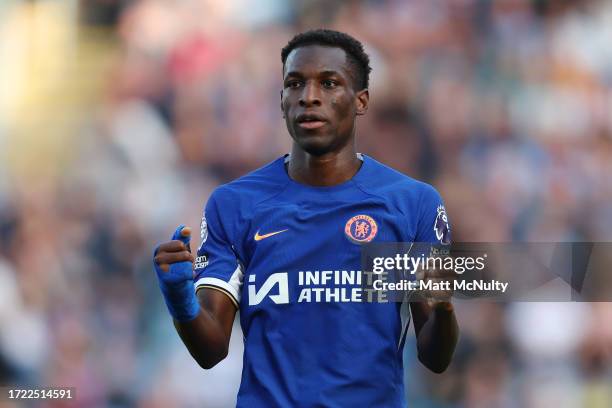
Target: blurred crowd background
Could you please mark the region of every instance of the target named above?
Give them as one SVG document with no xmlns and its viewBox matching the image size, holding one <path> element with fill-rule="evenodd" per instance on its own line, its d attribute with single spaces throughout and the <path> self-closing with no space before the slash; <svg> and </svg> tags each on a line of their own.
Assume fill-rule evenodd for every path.
<svg viewBox="0 0 612 408">
<path fill-rule="evenodd" d="M 455 241 L 611 241 L 612 233 L 612 0 L 373 0 L 369 1 L 211 0 L 1 0 L 0 5 L 0 384 L 76 386 L 79 407 L 229 407 L 234 403 L 241 370 L 242 338 L 236 325 L 229 357 L 212 371 L 200 370 L 175 334 L 150 264 L 153 246 L 168 238 L 179 222 L 198 227 L 203 204 L 215 187 L 287 153 L 291 143 L 280 114 L 281 63 L 280 50 L 297 31 L 325 26 L 347 32 L 364 42 L 373 62 L 370 112 L 358 120 L 358 148 L 410 176 L 432 183 L 445 198 Z M 428 374 L 416 360 L 414 334 L 405 346 L 407 398 L 414 407 L 612 407 L 612 303 L 466 303 L 456 305 L 462 336 L 454 362 L 445 375 Z"/>
</svg>

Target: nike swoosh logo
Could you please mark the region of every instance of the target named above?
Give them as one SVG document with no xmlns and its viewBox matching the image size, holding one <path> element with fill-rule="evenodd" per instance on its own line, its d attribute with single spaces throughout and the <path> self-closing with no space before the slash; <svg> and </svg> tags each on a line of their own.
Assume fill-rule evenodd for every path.
<svg viewBox="0 0 612 408">
<path fill-rule="evenodd" d="M 259 241 L 275 235 L 279 234 L 283 232 L 288 231 L 288 229 L 284 229 L 284 230 L 277 231 L 261 235 L 259 233 L 259 229 L 256 233 L 254 237 L 255 242 L 256 241 Z"/>
</svg>

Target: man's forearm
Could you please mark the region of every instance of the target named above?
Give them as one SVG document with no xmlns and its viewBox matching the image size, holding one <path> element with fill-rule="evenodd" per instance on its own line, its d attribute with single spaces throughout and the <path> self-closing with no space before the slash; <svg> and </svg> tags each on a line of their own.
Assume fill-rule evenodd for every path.
<svg viewBox="0 0 612 408">
<path fill-rule="evenodd" d="M 226 295 L 216 290 L 206 288 L 199 291 L 197 295 L 201 310 L 193 320 L 180 322 L 174 319 L 175 327 L 180 337 L 192 356 L 202 368 L 208 369 L 213 367 L 227 356 L 233 323 L 235 318 L 236 308 Z"/>
<path fill-rule="evenodd" d="M 202 368 L 208 369 L 213 367 L 227 356 L 229 342 L 226 338 L 222 328 L 218 321 L 206 310 L 201 308 L 200 312 L 195 319 L 185 322 L 181 322 L 174 320 L 175 327 L 180 337 L 192 356 Z"/>
<path fill-rule="evenodd" d="M 441 302 L 432 307 L 430 316 L 420 331 L 417 341 L 418 355 L 421 362 L 431 370 L 437 373 L 443 372 L 448 366 L 451 360 L 458 340 L 459 330 L 453 307 L 450 302 Z"/>
</svg>

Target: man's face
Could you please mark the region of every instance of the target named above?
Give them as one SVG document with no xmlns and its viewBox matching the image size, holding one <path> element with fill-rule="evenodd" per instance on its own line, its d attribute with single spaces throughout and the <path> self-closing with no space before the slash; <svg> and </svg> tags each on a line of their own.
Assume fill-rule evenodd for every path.
<svg viewBox="0 0 612 408">
<path fill-rule="evenodd" d="M 304 150 L 313 155 L 318 156 L 331 152 L 339 151 L 352 140 L 355 126 L 355 116 L 363 114 L 367 111 L 368 95 L 367 90 L 356 92 L 350 66 L 347 62 L 346 53 L 340 48 L 314 45 L 295 48 L 288 56 L 285 63 L 283 89 L 281 93 L 281 106 L 288 130 L 295 142 Z"/>
</svg>

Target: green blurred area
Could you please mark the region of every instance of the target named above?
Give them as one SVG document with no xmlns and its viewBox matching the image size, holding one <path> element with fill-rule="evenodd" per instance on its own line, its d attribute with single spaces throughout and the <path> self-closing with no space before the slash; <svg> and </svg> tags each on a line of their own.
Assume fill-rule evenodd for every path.
<svg viewBox="0 0 612 408">
<path fill-rule="evenodd" d="M 0 114 L 3 132 L 6 136 L 4 153 L 8 172 L 18 179 L 56 179 L 70 162 L 74 153 L 72 147 L 85 121 L 90 119 L 103 92 L 104 77 L 112 63 L 117 57 L 120 44 L 112 28 L 80 25 L 78 5 L 75 1 L 37 1 L 33 2 L 6 2 L 1 10 L 0 60 L 4 61 L 0 70 Z"/>
</svg>

